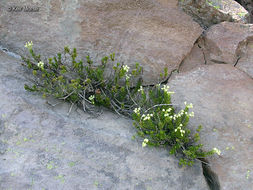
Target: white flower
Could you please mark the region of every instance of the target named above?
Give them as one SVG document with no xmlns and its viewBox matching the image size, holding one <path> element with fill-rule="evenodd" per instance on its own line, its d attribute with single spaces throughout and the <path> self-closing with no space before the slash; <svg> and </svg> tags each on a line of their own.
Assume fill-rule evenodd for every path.
<svg viewBox="0 0 253 190">
<path fill-rule="evenodd" d="M 44 64 L 41 60 L 37 65 L 39 68 L 44 69 Z"/>
<path fill-rule="evenodd" d="M 187 107 L 189 108 L 193 108 L 193 104 L 191 102 Z"/>
<path fill-rule="evenodd" d="M 180 126 L 175 129 L 175 132 L 180 131 L 180 136 L 181 134 L 182 138 L 185 133 L 185 130 L 184 130 L 180 128 L 184 125 L 180 124 Z"/>
<path fill-rule="evenodd" d="M 180 130 L 181 134 L 184 134 L 185 132 L 185 130 Z"/>
<path fill-rule="evenodd" d="M 217 154 L 218 155 L 222 154 L 220 153 L 222 152 L 218 149 L 217 148 L 213 148 L 213 152 Z"/>
<path fill-rule="evenodd" d="M 142 147 L 145 147 L 147 144 L 144 142 L 142 142 Z"/>
<path fill-rule="evenodd" d="M 188 115 L 191 117 L 194 117 L 194 112 L 192 112 Z"/>
<path fill-rule="evenodd" d="M 193 104 L 192 103 L 188 104 L 186 103 L 188 102 L 184 102 L 184 104 L 185 104 L 187 108 L 193 108 Z"/>
<path fill-rule="evenodd" d="M 178 130 L 181 130 L 181 127 L 177 127 L 175 130 L 176 133 Z"/>
<path fill-rule="evenodd" d="M 166 113 L 165 112 L 164 117 L 168 117 L 169 115 L 170 114 Z"/>
<path fill-rule="evenodd" d="M 144 139 L 142 143 L 142 147 L 145 147 L 149 141 L 148 139 Z"/>
<path fill-rule="evenodd" d="M 143 92 L 143 87 L 141 85 L 140 88 L 139 87 L 138 92 Z"/>
<path fill-rule="evenodd" d="M 32 49 L 33 44 L 32 40 L 31 42 L 27 42 L 25 45 L 25 48 L 30 49 Z"/>
<path fill-rule="evenodd" d="M 126 65 L 124 65 L 123 68 L 124 71 L 128 72 L 129 71 L 129 67 Z"/>
<path fill-rule="evenodd" d="M 143 121 L 148 120 L 152 119 L 150 118 L 153 117 L 153 114 L 148 114 L 146 115 L 144 114 L 142 115 Z"/>
<path fill-rule="evenodd" d="M 131 75 L 132 74 L 127 75 L 129 74 L 126 74 L 126 80 L 130 80 L 129 79 Z"/>
<path fill-rule="evenodd" d="M 165 92 L 167 92 L 168 94 L 169 86 L 168 85 L 164 85 L 161 89 Z"/>
<path fill-rule="evenodd" d="M 164 117 L 167 117 L 171 115 L 168 113 L 173 109 L 169 108 L 166 110 L 164 109 L 161 111 L 165 112 L 164 115 Z M 170 117 L 170 118 L 171 118 L 172 117 Z"/>
<path fill-rule="evenodd" d="M 134 111 L 134 113 L 139 114 L 140 112 L 140 106 L 139 108 L 135 108 Z"/>
</svg>

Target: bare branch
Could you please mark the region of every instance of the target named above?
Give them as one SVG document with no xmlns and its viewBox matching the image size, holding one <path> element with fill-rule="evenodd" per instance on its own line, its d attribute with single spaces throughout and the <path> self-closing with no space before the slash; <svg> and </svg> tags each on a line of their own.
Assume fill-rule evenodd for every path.
<svg viewBox="0 0 253 190">
<path fill-rule="evenodd" d="M 167 106 L 173 106 L 173 104 L 158 104 L 156 105 L 155 105 L 151 107 L 144 111 L 144 113 L 145 113 L 152 109 L 156 107 Z"/>
</svg>

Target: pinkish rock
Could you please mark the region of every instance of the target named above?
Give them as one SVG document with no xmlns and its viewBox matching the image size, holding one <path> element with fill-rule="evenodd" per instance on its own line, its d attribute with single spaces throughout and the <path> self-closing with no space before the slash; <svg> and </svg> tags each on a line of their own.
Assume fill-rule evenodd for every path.
<svg viewBox="0 0 253 190">
<path fill-rule="evenodd" d="M 237 65 L 236 63 L 236 67 L 240 69 L 246 73 L 251 77 L 253 78 L 253 36 L 252 38 L 247 40 L 247 43 L 243 44 L 245 45 L 242 52 L 240 56 L 242 57 L 239 59 Z"/>
<path fill-rule="evenodd" d="M 205 64 L 205 57 L 201 44 L 201 37 L 196 43 L 189 54 L 186 56 L 179 68 L 179 72 L 184 72 L 189 71 L 200 65 Z"/>
<path fill-rule="evenodd" d="M 241 53 L 243 50 L 245 42 L 246 44 L 248 40 L 248 39 L 253 37 L 253 25 L 251 24 L 243 24 L 227 22 L 224 22 L 217 25 L 212 26 L 207 32 L 204 37 L 205 43 L 205 55 L 207 60 L 207 64 L 218 63 L 222 63 L 235 65 L 239 57 L 241 57 Z"/>
<path fill-rule="evenodd" d="M 203 127 L 201 134 L 201 140 L 204 145 L 204 148 L 209 150 L 215 147 L 221 150 L 221 156 L 216 155 L 209 159 L 212 169 L 218 176 L 221 187 L 221 190 L 250 190 L 253 186 L 253 161 L 252 157 L 253 153 L 253 100 L 252 96 L 253 92 L 253 80 L 245 73 L 236 68 L 231 65 L 216 64 L 212 65 L 204 65 L 196 68 L 190 72 L 186 72 L 176 75 L 168 84 L 175 93 L 173 97 L 173 103 L 181 105 L 178 107 L 183 107 L 183 101 L 192 102 L 194 106 L 195 117 L 189 121 L 191 127 L 201 124 Z"/>
</svg>

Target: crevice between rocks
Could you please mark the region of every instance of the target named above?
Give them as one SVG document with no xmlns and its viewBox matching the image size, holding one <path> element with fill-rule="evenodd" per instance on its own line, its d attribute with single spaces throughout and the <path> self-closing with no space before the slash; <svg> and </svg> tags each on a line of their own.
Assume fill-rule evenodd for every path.
<svg viewBox="0 0 253 190">
<path fill-rule="evenodd" d="M 212 170 L 208 160 L 203 158 L 200 158 L 202 159 L 198 159 L 201 161 L 202 165 L 203 174 L 207 183 L 208 186 L 210 190 L 219 190 L 221 189 L 219 179 L 217 174 Z"/>
<path fill-rule="evenodd" d="M 238 55 L 236 62 L 235 62 L 234 66 L 235 68 L 238 63 L 241 57 L 239 56 Z"/>
</svg>

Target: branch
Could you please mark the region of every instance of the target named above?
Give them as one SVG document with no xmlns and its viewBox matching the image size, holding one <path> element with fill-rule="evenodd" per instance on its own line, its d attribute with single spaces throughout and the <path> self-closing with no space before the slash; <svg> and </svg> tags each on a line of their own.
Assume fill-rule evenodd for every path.
<svg viewBox="0 0 253 190">
<path fill-rule="evenodd" d="M 173 106 L 173 104 L 159 104 L 155 105 L 150 108 L 149 108 L 145 111 L 143 112 L 145 113 L 152 109 L 156 107 L 165 106 Z"/>
</svg>

